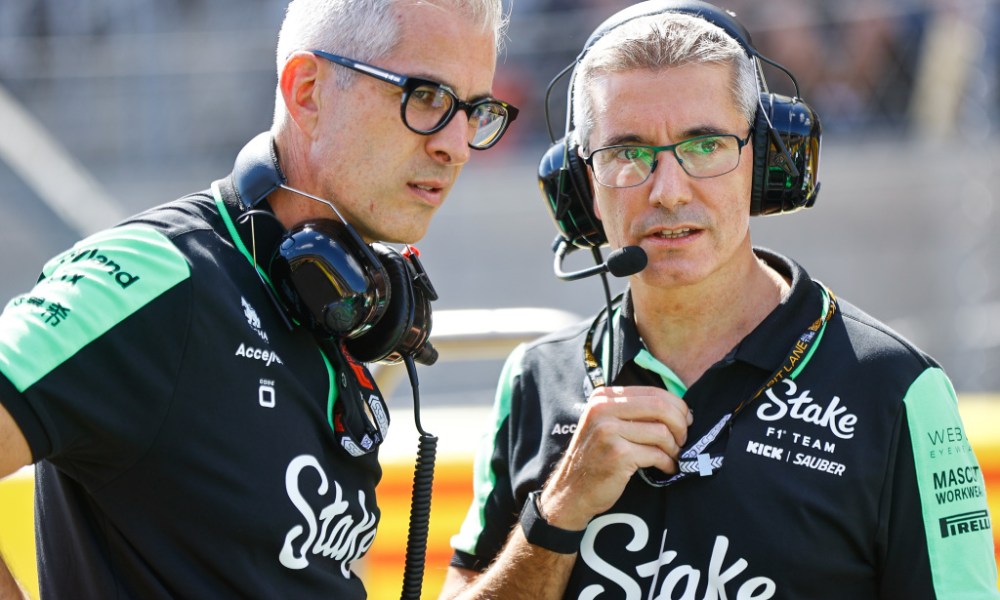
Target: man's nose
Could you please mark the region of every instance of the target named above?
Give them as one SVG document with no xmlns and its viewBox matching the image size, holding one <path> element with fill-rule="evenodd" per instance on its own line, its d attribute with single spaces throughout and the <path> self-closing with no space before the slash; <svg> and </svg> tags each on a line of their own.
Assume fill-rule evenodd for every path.
<svg viewBox="0 0 1000 600">
<path fill-rule="evenodd" d="M 684 170 L 675 154 L 669 150 L 658 154 L 654 167 L 650 175 L 650 182 L 649 203 L 658 204 L 666 208 L 671 209 L 680 204 L 685 204 L 691 200 L 691 178 Z"/>
<path fill-rule="evenodd" d="M 437 161 L 443 164 L 457 166 L 463 165 L 469 160 L 471 153 L 469 145 L 473 132 L 470 126 L 468 113 L 463 109 L 458 109 L 448 124 L 440 130 L 430 135 L 426 145 L 428 153 Z"/>
</svg>

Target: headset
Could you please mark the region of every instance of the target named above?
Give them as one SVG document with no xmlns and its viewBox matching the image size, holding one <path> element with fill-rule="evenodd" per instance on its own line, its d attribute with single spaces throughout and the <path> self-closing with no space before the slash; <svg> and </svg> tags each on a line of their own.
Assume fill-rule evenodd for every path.
<svg viewBox="0 0 1000 600">
<path fill-rule="evenodd" d="M 267 259 L 266 271 L 271 285 L 264 284 L 270 293 L 276 292 L 278 308 L 321 338 L 342 339 L 351 356 L 362 362 L 396 363 L 411 354 L 416 361 L 429 366 L 437 360 L 437 352 L 428 341 L 431 324 L 430 302 L 437 299 L 437 294 L 419 259 L 416 249 L 408 246 L 403 252 L 377 242 L 367 245 L 331 202 L 288 186 L 278 164 L 276 148 L 270 132 L 256 135 L 238 154 L 234 165 L 233 180 L 244 218 L 260 214 L 271 217 L 268 221 L 278 222 L 264 201 L 278 187 L 328 205 L 340 219 L 317 219 L 301 223 L 283 233 Z"/>
<path fill-rule="evenodd" d="M 548 125 L 548 99 L 555 83 L 571 70 L 567 99 L 567 117 L 564 137 L 556 141 L 549 128 L 553 144 L 541 159 L 538 170 L 539 186 L 561 237 L 568 243 L 583 249 L 594 249 L 608 243 L 603 227 L 594 211 L 592 193 L 586 165 L 578 152 L 579 148 L 573 138 L 572 95 L 577 66 L 592 46 L 611 30 L 634 19 L 670 12 L 686 14 L 701 18 L 721 28 L 741 46 L 755 63 L 760 94 L 753 126 L 753 147 L 754 157 L 750 214 L 754 216 L 786 213 L 813 206 L 819 189 L 818 174 L 821 128 L 818 116 L 799 96 L 798 83 L 790 71 L 760 54 L 753 46 L 748 32 L 736 19 L 733 13 L 699 0 L 648 0 L 626 8 L 607 19 L 592 33 L 578 57 L 549 83 L 545 98 L 546 120 Z M 767 91 L 761 60 L 788 74 L 795 87 L 795 96 L 789 97 Z"/>
</svg>

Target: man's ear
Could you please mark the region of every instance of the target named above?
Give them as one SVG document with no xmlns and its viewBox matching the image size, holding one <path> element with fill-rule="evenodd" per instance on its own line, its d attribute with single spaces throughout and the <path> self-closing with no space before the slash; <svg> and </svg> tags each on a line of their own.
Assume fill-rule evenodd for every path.
<svg viewBox="0 0 1000 600">
<path fill-rule="evenodd" d="M 303 51 L 299 51 L 292 54 L 286 62 L 281 72 L 279 80 L 279 88 L 287 111 L 290 117 L 303 132 L 310 137 L 316 126 L 321 105 L 320 98 L 321 87 L 319 78 L 320 72 L 319 60 L 314 54 Z"/>
</svg>

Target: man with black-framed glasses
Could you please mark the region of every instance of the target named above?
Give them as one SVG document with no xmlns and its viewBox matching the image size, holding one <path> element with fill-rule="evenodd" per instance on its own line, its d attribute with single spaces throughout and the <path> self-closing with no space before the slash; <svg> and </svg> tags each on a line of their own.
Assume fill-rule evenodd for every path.
<svg viewBox="0 0 1000 600">
<path fill-rule="evenodd" d="M 0 317 L 0 477 L 36 463 L 37 551 L 42 598 L 363 598 L 367 591 L 351 567 L 371 548 L 381 515 L 374 491 L 382 473 L 377 452 L 389 425 L 388 409 L 364 363 L 378 360 L 432 363 L 437 355 L 427 342 L 434 291 L 414 249 L 389 246 L 419 241 L 473 152 L 494 147 L 517 115 L 517 109 L 491 94 L 497 53 L 506 23 L 500 0 L 294 0 L 289 4 L 277 44 L 277 86 L 273 124 L 238 152 L 233 171 L 204 191 L 158 206 L 84 240 L 46 264 L 34 289 L 12 300 Z M 0 598 L 20 597 L 17 586 L 0 561 Z"/>
<path fill-rule="evenodd" d="M 759 64 L 765 61 L 733 14 L 698 0 L 650 0 L 614 14 L 593 33 L 572 68 L 567 132 L 540 161 L 539 181 L 561 236 L 554 248 L 613 248 L 602 268 L 629 277 L 627 290 L 592 318 L 515 349 L 503 369 L 488 430 L 474 462 L 473 502 L 452 543 L 455 550 L 442 598 L 705 599 L 910 600 L 1000 598 L 984 481 L 958 412 L 955 392 L 940 365 L 900 335 L 841 298 L 790 258 L 751 244 L 750 216 L 788 212 L 811 206 L 816 198 L 820 133 L 818 119 L 803 100 L 768 93 Z"/>
</svg>

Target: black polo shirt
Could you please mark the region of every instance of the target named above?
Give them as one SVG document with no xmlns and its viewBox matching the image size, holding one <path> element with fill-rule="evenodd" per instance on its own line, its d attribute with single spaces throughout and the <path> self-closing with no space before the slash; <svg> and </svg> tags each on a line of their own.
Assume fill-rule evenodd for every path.
<svg viewBox="0 0 1000 600">
<path fill-rule="evenodd" d="M 24 433 L 37 464 L 36 501 L 40 584 L 43 596 L 63 598 L 364 598 L 364 587 L 350 567 L 371 546 L 379 518 L 374 489 L 381 475 L 376 453 L 352 459 L 338 446 L 330 427 L 330 408 L 337 399 L 334 371 L 307 330 L 287 327 L 248 257 L 255 241 L 235 233 L 240 210 L 230 181 L 224 179 L 216 188 L 155 208 L 82 241 L 47 264 L 35 289 L 10 301 L 0 319 L 0 399 Z M 265 265 L 271 248 L 256 248 L 258 261 Z"/>
<path fill-rule="evenodd" d="M 565 594 L 569 598 L 769 598 L 850 599 L 997 598 L 997 577 L 983 480 L 958 415 L 955 392 L 939 366 L 893 331 L 841 299 L 809 351 L 801 352 L 801 341 L 830 305 L 823 288 L 792 261 L 760 249 L 757 254 L 793 282 L 790 294 L 762 323 L 689 388 L 644 349 L 626 305 L 615 331 L 617 357 L 610 369 L 614 385 L 653 384 L 681 394 L 696 416 L 687 438 L 692 445 L 778 373 L 776 383 L 733 419 L 731 429 L 711 450 L 725 459 L 705 477 L 696 474 L 667 487 L 654 487 L 635 474 L 614 507 L 590 521 Z M 584 344 L 590 330 L 602 331 L 603 321 L 584 323 L 517 349 L 507 361 L 494 408 L 494 426 L 477 454 L 474 500 L 460 533 L 453 538 L 455 566 L 483 571 L 500 551 L 528 493 L 541 487 L 571 439 L 591 386 L 584 367 Z"/>
</svg>

